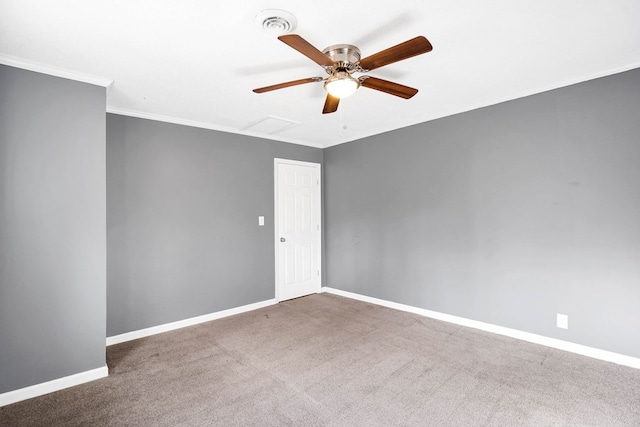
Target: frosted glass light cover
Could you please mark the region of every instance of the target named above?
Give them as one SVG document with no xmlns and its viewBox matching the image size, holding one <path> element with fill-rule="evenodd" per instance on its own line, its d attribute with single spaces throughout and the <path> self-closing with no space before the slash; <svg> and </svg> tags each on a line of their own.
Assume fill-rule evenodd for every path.
<svg viewBox="0 0 640 427">
<path fill-rule="evenodd" d="M 335 78 L 331 78 L 325 82 L 325 90 L 330 94 L 335 97 L 340 98 L 344 98 L 349 96 L 357 90 L 359 86 L 359 81 L 349 75 L 345 73 L 346 75 Z"/>
</svg>

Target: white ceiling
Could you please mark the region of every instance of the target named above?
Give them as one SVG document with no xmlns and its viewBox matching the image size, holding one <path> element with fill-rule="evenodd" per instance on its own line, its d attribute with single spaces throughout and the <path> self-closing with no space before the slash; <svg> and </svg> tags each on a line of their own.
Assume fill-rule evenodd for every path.
<svg viewBox="0 0 640 427">
<path fill-rule="evenodd" d="M 488 105 L 622 71 L 640 66 L 640 0 L 457 0 L 337 1 L 247 0 L 243 1 L 187 0 L 0 0 L 0 63 L 43 69 L 59 70 L 114 80 L 108 91 L 107 111 L 151 118 L 320 147 L 325 147 Z M 368 74 L 417 88 L 421 91 L 409 101 L 366 88 L 359 89 L 352 97 L 342 100 L 337 113 L 321 115 L 325 94 L 320 82 L 259 94 L 252 93 L 253 88 L 314 76 L 327 76 L 321 67 L 267 33 L 255 23 L 255 16 L 264 9 L 289 10 L 297 19 L 296 32 L 319 49 L 338 43 L 355 44 L 367 56 L 421 34 L 427 37 L 435 48 L 432 52 L 374 70 Z M 276 133 L 261 133 L 246 127 L 271 116 L 295 122 L 279 132 L 280 123 L 267 123 Z"/>
</svg>

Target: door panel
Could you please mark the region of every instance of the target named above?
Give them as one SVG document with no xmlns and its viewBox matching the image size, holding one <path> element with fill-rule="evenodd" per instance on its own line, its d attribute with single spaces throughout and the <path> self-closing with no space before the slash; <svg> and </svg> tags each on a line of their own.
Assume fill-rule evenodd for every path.
<svg viewBox="0 0 640 427">
<path fill-rule="evenodd" d="M 320 288 L 320 164 L 290 161 L 275 159 L 276 175 L 276 247 L 276 277 L 277 299 L 284 300 L 319 292 Z"/>
</svg>

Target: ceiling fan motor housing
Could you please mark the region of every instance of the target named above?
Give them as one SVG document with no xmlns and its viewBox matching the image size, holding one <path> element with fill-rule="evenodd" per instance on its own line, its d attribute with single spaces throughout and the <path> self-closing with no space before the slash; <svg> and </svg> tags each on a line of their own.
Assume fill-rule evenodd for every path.
<svg viewBox="0 0 640 427">
<path fill-rule="evenodd" d="M 354 70 L 356 65 L 361 59 L 361 51 L 355 46 L 347 44 L 338 44 L 327 47 L 321 52 L 326 55 L 336 64 L 333 71 L 350 71 Z"/>
</svg>

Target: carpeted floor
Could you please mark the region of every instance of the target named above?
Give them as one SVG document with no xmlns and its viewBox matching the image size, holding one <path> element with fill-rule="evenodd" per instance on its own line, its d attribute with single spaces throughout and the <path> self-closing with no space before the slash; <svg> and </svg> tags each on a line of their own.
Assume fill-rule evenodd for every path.
<svg viewBox="0 0 640 427">
<path fill-rule="evenodd" d="M 128 425 L 141 426 L 414 426 L 640 426 L 640 371 L 524 342 L 328 294 L 319 294 L 172 332 L 108 347 L 107 354 L 110 377 L 0 408 L 0 426 Z"/>
</svg>

